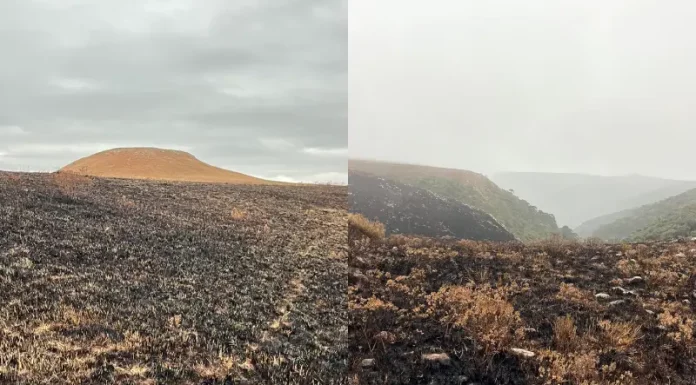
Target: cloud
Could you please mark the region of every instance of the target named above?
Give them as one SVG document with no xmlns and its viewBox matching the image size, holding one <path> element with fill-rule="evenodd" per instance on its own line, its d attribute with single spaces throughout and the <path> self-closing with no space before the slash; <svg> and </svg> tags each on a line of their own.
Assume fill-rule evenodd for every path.
<svg viewBox="0 0 696 385">
<path fill-rule="evenodd" d="M 6 137 L 13 136 L 17 136 L 26 135 L 27 133 L 22 127 L 16 126 L 0 126 L 0 136 Z"/>
<path fill-rule="evenodd" d="M 307 154 L 319 156 L 330 157 L 346 157 L 348 153 L 348 148 L 304 148 L 302 151 Z"/>
<path fill-rule="evenodd" d="M 21 127 L 26 135 L 11 135 L 0 128 L 0 151 L 7 152 L 21 144 L 37 151 L 23 151 L 20 160 L 28 167 L 58 169 L 78 153 L 75 148 L 98 149 L 108 146 L 185 146 L 196 156 L 218 166 L 233 165 L 235 171 L 265 174 L 280 164 L 287 166 L 290 177 L 345 171 L 345 160 L 337 156 L 319 161 L 296 149 L 347 147 L 347 1 L 289 0 L 226 1 L 222 0 L 146 0 L 135 2 L 108 0 L 97 3 L 88 0 L 44 1 L 7 0 L 0 2 L 0 46 L 7 47 L 0 65 L 0 127 Z M 0 162 L 0 169 L 11 166 L 6 156 Z"/>
<path fill-rule="evenodd" d="M 296 177 L 284 175 L 264 176 L 264 179 L 272 180 L 281 182 L 300 183 L 328 183 L 338 185 L 347 185 L 348 181 L 346 173 L 340 172 L 328 172 L 326 173 L 321 173 Z"/>
<path fill-rule="evenodd" d="M 286 150 L 294 148 L 295 145 L 291 142 L 285 139 L 281 138 L 260 138 L 259 141 L 263 146 L 273 150 Z"/>
</svg>

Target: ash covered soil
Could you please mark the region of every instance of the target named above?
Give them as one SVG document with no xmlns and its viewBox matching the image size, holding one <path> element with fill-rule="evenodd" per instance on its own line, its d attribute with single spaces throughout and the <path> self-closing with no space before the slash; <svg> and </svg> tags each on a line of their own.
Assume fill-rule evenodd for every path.
<svg viewBox="0 0 696 385">
<path fill-rule="evenodd" d="M 133 384 L 346 383 L 347 351 L 346 187 L 320 186 L 257 186 L 171 183 L 87 178 L 60 174 L 0 173 L 0 383 L 27 384 L 99 384 L 114 383 Z"/>
<path fill-rule="evenodd" d="M 438 240 L 419 237 L 393 236 L 383 240 L 371 241 L 352 235 L 349 256 L 349 297 L 351 372 L 356 384 L 583 384 L 587 385 L 662 384 L 696 384 L 696 325 L 696 241 L 635 244 L 605 244 L 594 242 L 545 241 L 533 244 Z"/>
</svg>

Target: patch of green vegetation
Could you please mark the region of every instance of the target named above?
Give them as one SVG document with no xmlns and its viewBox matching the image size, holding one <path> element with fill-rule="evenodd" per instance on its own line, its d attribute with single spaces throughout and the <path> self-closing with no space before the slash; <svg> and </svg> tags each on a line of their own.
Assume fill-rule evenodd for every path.
<svg viewBox="0 0 696 385">
<path fill-rule="evenodd" d="M 637 242 L 652 240 L 663 240 L 686 236 L 696 236 L 696 189 L 693 189 L 653 204 L 647 205 L 631 210 L 630 214 L 598 228 L 592 235 L 608 240 L 625 240 Z"/>
<path fill-rule="evenodd" d="M 428 177 L 415 179 L 412 183 L 417 186 L 429 190 L 442 197 L 456 200 L 482 210 L 490 214 L 518 238 L 523 241 L 528 241 L 546 238 L 552 234 L 559 232 L 554 216 L 543 212 L 516 196 L 512 192 L 502 189 L 482 176 L 480 183 L 474 184 L 463 183 L 457 180 L 438 177 Z"/>
<path fill-rule="evenodd" d="M 563 239 L 571 240 L 575 240 L 579 239 L 579 236 L 571 229 L 567 226 L 563 226 L 560 230 L 560 234 Z"/>
<path fill-rule="evenodd" d="M 644 241 L 667 240 L 682 237 L 691 237 L 696 236 L 696 204 L 684 207 L 677 211 L 672 212 L 641 229 L 631 234 L 628 241 L 640 242 Z"/>
</svg>

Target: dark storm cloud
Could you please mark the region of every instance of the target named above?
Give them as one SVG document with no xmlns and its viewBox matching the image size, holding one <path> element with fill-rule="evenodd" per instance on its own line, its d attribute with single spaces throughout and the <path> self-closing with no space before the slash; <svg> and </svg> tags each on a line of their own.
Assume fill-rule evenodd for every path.
<svg viewBox="0 0 696 385">
<path fill-rule="evenodd" d="M 271 178 L 345 181 L 347 133 L 347 12 L 345 0 L 185 1 L 9 1 L 0 4 L 0 45 L 6 52 L 0 65 L 0 168 L 55 169 L 78 156 L 116 146 L 157 146 L 184 149 L 216 165 Z"/>
</svg>

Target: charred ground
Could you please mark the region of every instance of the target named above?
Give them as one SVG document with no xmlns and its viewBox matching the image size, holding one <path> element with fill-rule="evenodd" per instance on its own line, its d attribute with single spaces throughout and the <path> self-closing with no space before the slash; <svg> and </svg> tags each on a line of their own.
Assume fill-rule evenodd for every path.
<svg viewBox="0 0 696 385">
<path fill-rule="evenodd" d="M 429 191 L 382 177 L 363 172 L 350 170 L 349 175 L 349 203 L 350 211 L 362 215 L 371 220 L 375 219 L 384 224 L 387 235 L 392 234 L 411 234 L 435 237 L 451 236 L 457 238 L 484 240 L 509 241 L 516 238 L 487 213 L 456 201 L 439 197 Z"/>
<path fill-rule="evenodd" d="M 336 383 L 345 382 L 347 354 L 346 271 L 346 188 L 323 186 L 254 186 L 170 183 L 83 178 L 71 175 L 0 173 L 0 383 L 32 384 L 37 383 L 130 383 L 134 384 L 223 383 Z"/>
<path fill-rule="evenodd" d="M 579 243 L 556 240 L 533 244 L 435 240 L 426 238 L 393 236 L 379 242 L 353 236 L 349 256 L 350 349 L 354 353 L 351 369 L 354 382 L 364 384 L 479 384 L 696 384 L 696 370 L 694 330 L 696 295 L 696 242 L 608 245 L 596 242 Z"/>
</svg>

